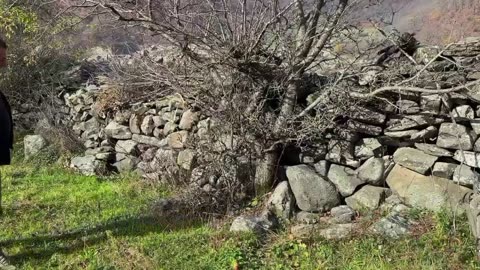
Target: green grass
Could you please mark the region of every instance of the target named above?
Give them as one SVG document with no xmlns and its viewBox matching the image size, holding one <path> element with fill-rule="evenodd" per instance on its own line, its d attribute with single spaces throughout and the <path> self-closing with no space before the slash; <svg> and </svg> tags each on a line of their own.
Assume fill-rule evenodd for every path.
<svg viewBox="0 0 480 270">
<path fill-rule="evenodd" d="M 206 224 L 193 223 L 185 226 L 172 227 L 169 221 L 156 217 L 149 212 L 152 201 L 172 194 L 167 189 L 148 184 L 134 175 L 123 175 L 105 178 L 83 176 L 49 163 L 56 158 L 36 159 L 35 163 L 23 163 L 19 154 L 12 166 L 1 168 L 3 176 L 4 214 L 0 219 L 0 244 L 19 269 L 232 269 L 235 262 L 241 269 L 432 269 L 480 269 L 474 258 L 474 242 L 468 231 L 468 226 L 464 217 L 457 218 L 454 226 L 452 217 L 442 213 L 435 215 L 413 210 L 411 215 L 420 221 L 415 235 L 398 240 L 389 240 L 360 233 L 357 238 L 337 242 L 313 239 L 303 241 L 292 239 L 287 232 L 281 232 L 261 241 L 251 234 L 229 234 L 225 228 L 216 229 Z"/>
</svg>

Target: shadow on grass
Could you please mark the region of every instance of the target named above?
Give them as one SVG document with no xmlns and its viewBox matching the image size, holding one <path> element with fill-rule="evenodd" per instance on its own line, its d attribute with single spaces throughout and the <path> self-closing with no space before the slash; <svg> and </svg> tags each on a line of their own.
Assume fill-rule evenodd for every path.
<svg viewBox="0 0 480 270">
<path fill-rule="evenodd" d="M 172 223 L 172 221 L 167 221 L 151 215 L 144 216 L 128 217 L 119 217 L 103 223 L 76 229 L 67 231 L 43 235 L 37 235 L 30 237 L 7 239 L 0 242 L 0 248 L 7 248 L 13 246 L 21 246 L 19 254 L 9 254 L 9 258 L 12 263 L 17 264 L 33 259 L 47 259 L 56 253 L 68 254 L 80 249 L 103 242 L 110 236 L 140 236 L 155 232 L 163 232 L 179 230 L 189 228 L 200 225 L 202 221 L 196 220 L 185 221 Z"/>
</svg>

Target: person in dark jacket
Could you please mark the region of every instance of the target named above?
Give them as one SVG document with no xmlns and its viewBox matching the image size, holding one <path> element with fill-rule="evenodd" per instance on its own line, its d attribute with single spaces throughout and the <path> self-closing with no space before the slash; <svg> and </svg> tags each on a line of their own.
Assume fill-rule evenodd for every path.
<svg viewBox="0 0 480 270">
<path fill-rule="evenodd" d="M 13 148 L 13 122 L 11 108 L 5 95 L 0 91 L 0 165 L 10 165 L 11 161 L 11 155 Z M 7 45 L 4 40 L 0 39 L 0 68 L 3 68 L 7 66 Z M 0 269 L 17 269 L 12 265 L 8 263 L 7 257 L 0 248 Z M 1 203 L 1 173 L 0 176 L 0 213 L 2 212 Z"/>
<path fill-rule="evenodd" d="M 5 95 L 0 91 L 0 165 L 9 165 L 11 162 L 11 152 L 13 149 L 13 124 L 11 108 Z M 7 66 L 7 48 L 6 42 L 0 39 L 0 68 L 3 68 Z"/>
</svg>

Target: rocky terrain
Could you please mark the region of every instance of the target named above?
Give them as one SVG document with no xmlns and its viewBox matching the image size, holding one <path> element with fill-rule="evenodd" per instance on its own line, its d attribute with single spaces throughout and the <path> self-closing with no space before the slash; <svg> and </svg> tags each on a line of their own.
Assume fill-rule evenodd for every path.
<svg viewBox="0 0 480 270">
<path fill-rule="evenodd" d="M 380 209 L 390 213 L 384 218 L 369 227 L 371 231 L 394 237 L 410 233 L 411 223 L 405 214 L 407 209 L 416 208 L 440 211 L 445 209 L 458 213 L 468 212 L 472 226 L 476 230 L 478 213 L 475 198 L 469 208 L 474 191 L 479 189 L 480 125 L 480 85 L 475 83 L 480 77 L 480 40 L 471 38 L 445 50 L 424 46 L 419 48 L 411 61 L 403 56 L 389 63 L 385 67 L 368 67 L 357 74 L 357 94 L 368 95 L 361 89 L 368 86 L 384 86 L 387 80 L 392 84 L 406 80 L 413 81 L 415 86 L 431 90 L 432 92 L 399 91 L 386 93 L 357 106 L 337 128 L 326 135 L 328 142 L 318 142 L 317 152 L 292 152 L 288 162 L 282 165 L 283 174 L 267 201 L 265 210 L 259 215 L 237 217 L 231 227 L 232 231 L 252 230 L 261 234 L 280 224 L 296 223 L 290 230 L 298 237 L 304 237 L 317 233 L 329 239 L 342 238 L 357 230 L 360 223 L 358 213 Z M 225 185 L 222 176 L 206 178 L 202 173 L 208 168 L 198 167 L 197 160 L 201 155 L 193 142 L 216 145 L 220 148 L 235 148 L 235 139 L 228 134 L 220 137 L 213 136 L 212 129 L 219 125 L 215 120 L 204 116 L 180 96 L 169 96 L 133 104 L 108 114 L 98 110 L 98 101 L 103 89 L 108 86 L 86 81 L 75 91 L 66 91 L 58 102 L 64 114 L 60 119 L 71 126 L 86 148 L 85 154 L 71 159 L 70 166 L 88 175 L 135 170 L 146 178 L 166 182 L 173 175 L 183 175 L 190 184 L 207 192 L 213 192 Z M 47 143 L 38 135 L 25 137 L 26 156 L 37 154 Z M 18 119 L 29 119 L 31 115 L 17 112 Z M 312 103 L 318 93 L 313 93 L 307 100 Z M 78 70 L 69 73 L 70 77 L 80 76 Z M 465 88 L 454 89 L 464 85 L 472 85 Z"/>
</svg>

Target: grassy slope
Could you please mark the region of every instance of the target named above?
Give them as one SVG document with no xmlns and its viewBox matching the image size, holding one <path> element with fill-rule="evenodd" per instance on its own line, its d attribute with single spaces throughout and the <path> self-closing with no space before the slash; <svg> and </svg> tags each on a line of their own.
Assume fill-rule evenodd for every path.
<svg viewBox="0 0 480 270">
<path fill-rule="evenodd" d="M 4 192 L 5 215 L 0 218 L 0 242 L 15 265 L 22 269 L 233 269 L 232 265 L 236 260 L 240 265 L 240 269 L 480 269 L 473 261 L 474 247 L 464 220 L 458 220 L 454 231 L 450 217 L 443 215 L 437 216 L 423 228 L 426 234 L 397 241 L 390 241 L 366 236 L 336 243 L 319 240 L 303 242 L 291 239 L 287 234 L 274 235 L 263 244 L 250 235 L 233 235 L 221 230 L 215 230 L 202 224 L 173 230 L 167 226 L 168 222 L 148 216 L 148 205 L 153 199 L 168 195 L 167 190 L 146 185 L 132 175 L 105 179 L 81 176 L 54 166 L 24 164 L 16 160 L 15 165 L 2 168 Z"/>
</svg>

